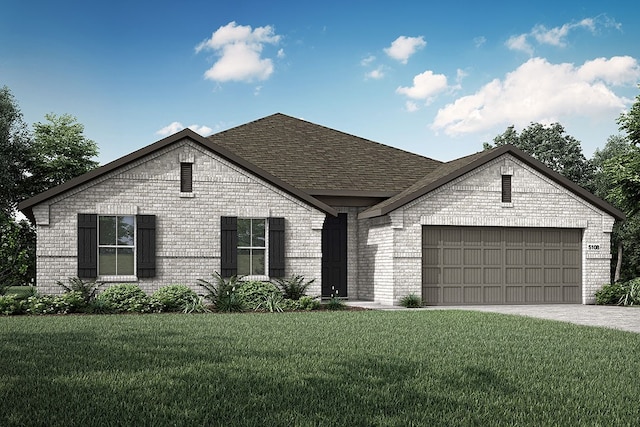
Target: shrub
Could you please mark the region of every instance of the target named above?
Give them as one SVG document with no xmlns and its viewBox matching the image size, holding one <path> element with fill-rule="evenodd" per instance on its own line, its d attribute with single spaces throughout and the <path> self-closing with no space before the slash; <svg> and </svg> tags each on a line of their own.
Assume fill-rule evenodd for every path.
<svg viewBox="0 0 640 427">
<path fill-rule="evenodd" d="M 595 293 L 596 304 L 603 305 L 607 305 L 618 304 L 621 299 L 625 293 L 625 288 L 623 282 L 616 282 L 618 283 L 608 284 L 604 285 L 602 288 Z"/>
<path fill-rule="evenodd" d="M 326 302 L 325 307 L 329 310 L 341 310 L 345 308 L 346 306 L 344 302 L 340 299 L 339 298 L 334 296 L 335 297 L 332 297 Z"/>
<path fill-rule="evenodd" d="M 255 310 L 262 310 L 267 311 L 272 313 L 277 312 L 283 312 L 284 310 L 285 302 L 282 296 L 278 293 L 273 293 L 266 296 L 261 302 L 257 304 Z"/>
<path fill-rule="evenodd" d="M 422 306 L 422 301 L 420 297 L 414 294 L 409 294 L 400 299 L 400 305 L 407 308 L 417 308 Z"/>
<path fill-rule="evenodd" d="M 262 304 L 266 299 L 275 295 L 282 296 L 279 290 L 272 282 L 252 281 L 248 281 L 240 284 L 238 291 L 248 309 L 256 309 L 258 305 Z"/>
<path fill-rule="evenodd" d="M 141 313 L 159 311 L 161 307 L 147 295 L 142 290 L 137 284 L 117 284 L 108 288 L 96 298 L 97 304 L 100 307 L 106 312 L 113 312 L 117 313 L 130 312 L 134 312 Z"/>
<path fill-rule="evenodd" d="M 80 291 L 71 291 L 61 295 L 51 295 L 33 296 L 26 299 L 25 304 L 26 307 L 25 312 L 31 314 L 36 314 L 40 315 L 47 314 L 66 314 L 75 313 L 83 311 L 87 306 L 85 302 L 84 297 Z"/>
<path fill-rule="evenodd" d="M 297 300 L 306 295 L 307 288 L 316 280 L 314 279 L 310 280 L 306 282 L 303 276 L 297 275 L 292 275 L 286 279 L 279 278 L 274 280 L 275 284 L 282 293 L 284 298 L 288 299 Z"/>
<path fill-rule="evenodd" d="M 318 309 L 321 305 L 320 301 L 315 297 L 307 296 L 302 296 L 298 301 L 299 309 L 305 310 L 309 311 Z"/>
<path fill-rule="evenodd" d="M 24 300 L 15 295 L 11 294 L 9 295 L 0 295 L 0 314 L 5 315 L 12 315 L 23 314 L 26 309 L 26 305 Z"/>
<path fill-rule="evenodd" d="M 180 311 L 185 311 L 187 306 L 194 307 L 194 301 L 199 301 L 200 299 L 194 291 L 186 285 L 175 284 L 159 288 L 151 297 L 152 301 L 157 303 L 161 307 L 163 311 L 175 312 Z"/>
<path fill-rule="evenodd" d="M 640 305 L 640 278 L 637 278 L 625 283 L 624 288 L 624 293 L 620 299 L 618 303 L 621 305 L 629 306 L 630 305 Z"/>
<path fill-rule="evenodd" d="M 88 304 L 95 299 L 98 290 L 104 283 L 93 281 L 88 281 L 86 282 L 79 278 L 75 277 L 76 278 L 68 278 L 68 285 L 65 285 L 62 281 L 57 281 L 56 284 L 64 289 L 66 293 L 75 292 L 79 292 L 83 299 L 86 304 Z"/>
<path fill-rule="evenodd" d="M 240 277 L 236 276 L 226 279 L 216 272 L 212 274 L 213 280 L 209 281 L 198 278 L 198 284 L 205 289 L 206 293 L 203 295 L 205 299 L 209 300 L 215 309 L 219 311 L 232 312 L 243 311 L 245 306 L 244 301 L 239 293 L 239 289 L 241 285 Z"/>
</svg>

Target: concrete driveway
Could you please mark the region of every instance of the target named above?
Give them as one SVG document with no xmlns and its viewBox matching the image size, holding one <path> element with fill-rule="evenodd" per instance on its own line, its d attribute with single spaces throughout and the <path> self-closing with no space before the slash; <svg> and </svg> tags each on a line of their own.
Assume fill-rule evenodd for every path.
<svg viewBox="0 0 640 427">
<path fill-rule="evenodd" d="M 498 305 L 476 306 L 434 306 L 422 308 L 419 310 L 468 310 L 490 312 L 524 316 L 568 322 L 580 325 L 604 327 L 626 331 L 640 333 L 640 307 L 603 306 L 594 305 L 559 304 L 557 305 Z M 347 304 L 373 309 L 403 309 L 405 308 L 384 306 L 370 302 L 354 301 Z"/>
</svg>

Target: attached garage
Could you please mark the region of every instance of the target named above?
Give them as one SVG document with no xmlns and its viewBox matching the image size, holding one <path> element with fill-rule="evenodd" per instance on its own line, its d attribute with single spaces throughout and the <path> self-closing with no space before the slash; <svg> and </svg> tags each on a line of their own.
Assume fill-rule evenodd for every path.
<svg viewBox="0 0 640 427">
<path fill-rule="evenodd" d="M 457 226 L 422 226 L 422 294 L 425 304 L 433 305 L 464 304 L 513 304 L 582 303 L 582 229 L 556 228 L 524 228 Z"/>
</svg>

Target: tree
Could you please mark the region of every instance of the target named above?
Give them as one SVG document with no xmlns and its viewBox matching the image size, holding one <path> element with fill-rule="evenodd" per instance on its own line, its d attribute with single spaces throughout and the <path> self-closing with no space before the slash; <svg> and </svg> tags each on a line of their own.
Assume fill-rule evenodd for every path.
<svg viewBox="0 0 640 427">
<path fill-rule="evenodd" d="M 34 195 L 65 182 L 72 178 L 87 172 L 99 165 L 94 159 L 98 154 L 97 144 L 84 136 L 84 126 L 78 123 L 76 118 L 68 114 L 58 116 L 54 114 L 48 114 L 44 116 L 49 123 L 34 123 L 34 140 L 31 145 L 30 156 L 31 161 L 29 170 L 31 174 L 28 180 L 29 184 L 29 191 Z"/>
<path fill-rule="evenodd" d="M 29 155 L 30 136 L 27 127 L 22 118 L 22 114 L 15 101 L 13 96 L 8 88 L 5 86 L 0 89 L 0 214 L 10 218 L 15 211 L 18 201 L 28 196 L 24 187 Z"/>
<path fill-rule="evenodd" d="M 539 123 L 532 123 L 519 134 L 512 125 L 504 133 L 495 137 L 493 141 L 494 145 L 484 142 L 484 148 L 488 149 L 507 144 L 512 144 L 572 181 L 588 189 L 592 187 L 593 167 L 583 154 L 580 141 L 565 133 L 563 126 L 557 123 L 546 126 Z"/>
<path fill-rule="evenodd" d="M 640 95 L 636 95 L 636 100 L 629 111 L 626 113 L 622 113 L 617 120 L 620 130 L 626 134 L 630 142 L 636 145 L 640 144 Z"/>
<path fill-rule="evenodd" d="M 29 222 L 24 220 L 17 222 L 12 218 L 0 213 L 0 295 L 4 293 L 4 289 L 9 286 L 17 286 L 34 283 L 35 273 L 35 231 L 33 226 Z"/>
</svg>

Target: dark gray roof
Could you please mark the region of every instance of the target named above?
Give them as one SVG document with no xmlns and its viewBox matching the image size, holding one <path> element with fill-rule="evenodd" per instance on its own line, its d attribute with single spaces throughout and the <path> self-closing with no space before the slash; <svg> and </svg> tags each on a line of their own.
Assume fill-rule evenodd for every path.
<svg viewBox="0 0 640 427">
<path fill-rule="evenodd" d="M 302 120 L 278 113 L 210 136 L 209 140 L 227 149 L 295 187 L 314 195 L 375 195 L 389 197 L 405 189 L 421 177 L 434 171 L 442 162 Z"/>
<path fill-rule="evenodd" d="M 512 155 L 553 180 L 575 194 L 619 220 L 625 220 L 624 213 L 566 178 L 514 146 L 508 144 L 493 149 L 480 152 L 445 163 L 435 170 L 417 181 L 403 191 L 388 199 L 360 213 L 359 218 L 368 218 L 385 215 L 394 210 L 428 193 L 481 166 L 507 153 Z"/>
<path fill-rule="evenodd" d="M 55 197 L 64 192 L 75 188 L 157 151 L 184 139 L 188 139 L 200 145 L 272 184 L 297 198 L 326 213 L 337 216 L 337 211 L 314 197 L 277 177 L 220 146 L 190 130 L 186 129 L 163 139 L 107 164 L 75 178 L 19 203 L 17 208 L 34 223 L 35 221 L 32 209 L 35 205 Z"/>
</svg>

